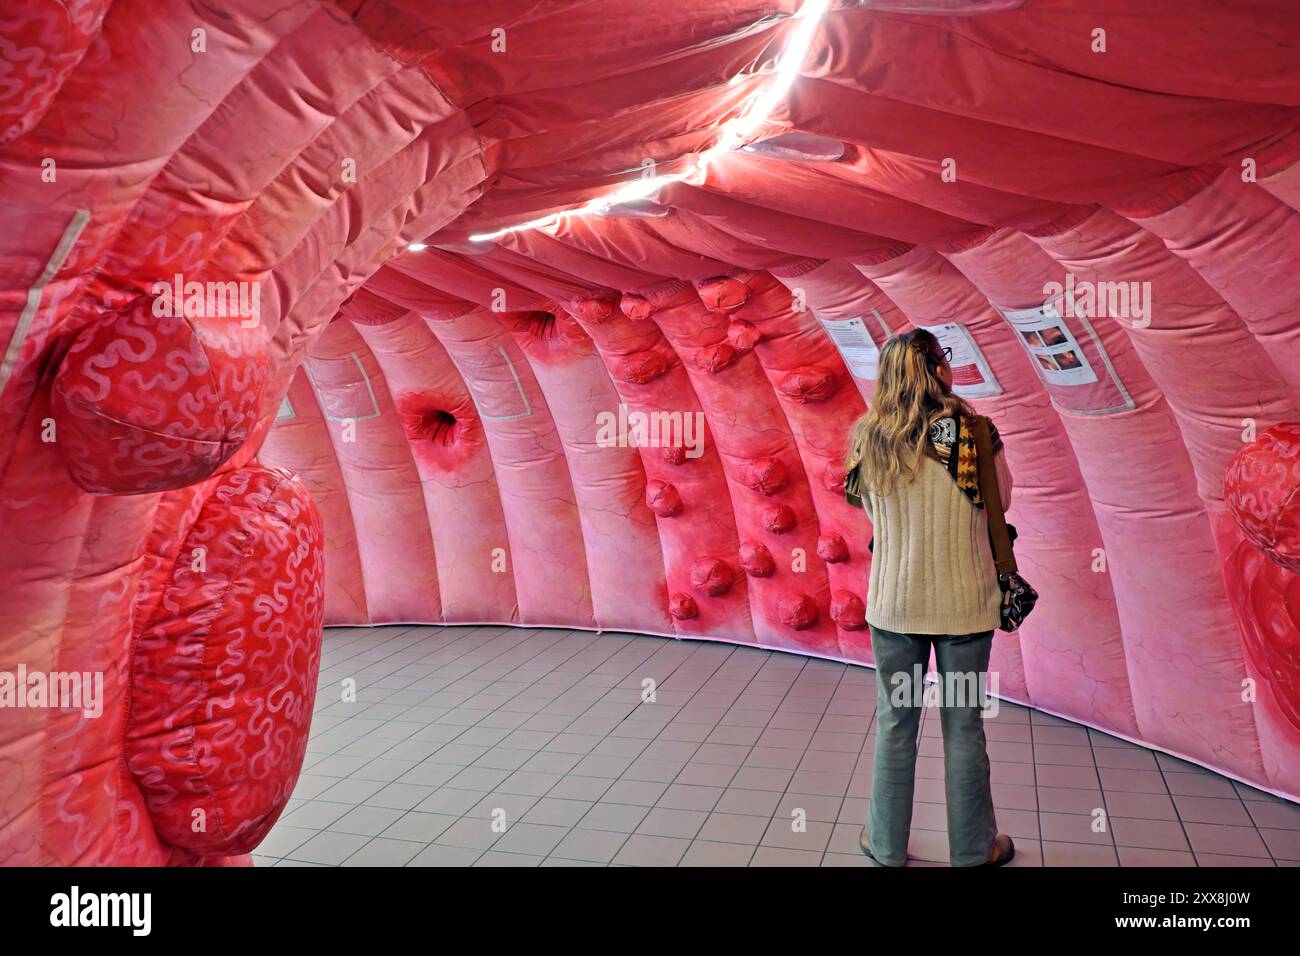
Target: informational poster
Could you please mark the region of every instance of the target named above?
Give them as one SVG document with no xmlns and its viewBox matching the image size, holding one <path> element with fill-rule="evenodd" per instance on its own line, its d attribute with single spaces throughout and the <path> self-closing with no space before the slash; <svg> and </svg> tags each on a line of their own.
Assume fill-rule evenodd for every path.
<svg viewBox="0 0 1300 956">
<path fill-rule="evenodd" d="M 1019 336 L 1037 365 L 1043 378 L 1048 384 L 1073 386 L 1090 384 L 1099 381 L 1084 352 L 1062 318 L 1054 303 L 1047 303 L 1034 309 L 1007 311 L 1003 313 Z"/>
<path fill-rule="evenodd" d="M 845 320 L 819 319 L 834 344 L 851 374 L 861 380 L 874 381 L 877 375 L 879 351 L 868 331 L 864 320 L 857 317 Z"/>
<path fill-rule="evenodd" d="M 968 331 L 963 325 L 956 323 L 947 323 L 939 326 L 921 326 L 935 335 L 941 347 L 951 349 L 950 364 L 953 376 L 953 393 L 965 398 L 980 398 L 1000 395 L 1003 391 L 994 376 L 987 362 Z"/>
</svg>

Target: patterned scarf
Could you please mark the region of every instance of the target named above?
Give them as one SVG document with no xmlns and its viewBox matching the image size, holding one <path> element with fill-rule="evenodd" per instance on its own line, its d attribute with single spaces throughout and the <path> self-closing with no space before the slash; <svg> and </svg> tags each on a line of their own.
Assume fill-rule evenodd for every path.
<svg viewBox="0 0 1300 956">
<path fill-rule="evenodd" d="M 926 453 L 945 466 L 959 488 L 978 509 L 985 505 L 979 490 L 975 440 L 971 420 L 964 415 L 958 414 L 952 417 L 938 419 L 931 424 Z"/>
<path fill-rule="evenodd" d="M 949 468 L 959 488 L 977 508 L 984 508 L 984 503 L 979 491 L 975 440 L 971 420 L 963 415 L 958 415 L 958 435 L 955 460 L 949 464 Z"/>
</svg>

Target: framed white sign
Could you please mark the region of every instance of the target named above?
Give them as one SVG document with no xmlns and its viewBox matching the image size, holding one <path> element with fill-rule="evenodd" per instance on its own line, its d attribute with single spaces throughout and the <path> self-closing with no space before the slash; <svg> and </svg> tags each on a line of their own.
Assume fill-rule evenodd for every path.
<svg viewBox="0 0 1300 956">
<path fill-rule="evenodd" d="M 1099 380 L 1084 352 L 1061 316 L 1054 303 L 1049 302 L 1037 308 L 1021 310 L 1005 311 L 1004 315 L 1018 335 L 1033 359 L 1041 377 L 1049 384 L 1068 386 L 1087 385 Z"/>
<path fill-rule="evenodd" d="M 874 381 L 877 375 L 879 351 L 862 318 L 855 318 L 840 320 L 819 319 L 851 374 L 861 380 Z"/>
</svg>

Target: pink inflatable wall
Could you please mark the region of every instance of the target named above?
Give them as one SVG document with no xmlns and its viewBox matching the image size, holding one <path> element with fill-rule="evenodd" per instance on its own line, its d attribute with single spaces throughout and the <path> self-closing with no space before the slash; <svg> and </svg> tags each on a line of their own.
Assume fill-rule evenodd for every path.
<svg viewBox="0 0 1300 956">
<path fill-rule="evenodd" d="M 1140 6 L 1080 0 L 812 3 L 788 0 L 603 1 L 597 29 L 588 3 L 240 0 L 216 10 L 141 0 L 11 0 L 0 20 L 0 351 L 0 864 L 217 864 L 242 862 L 279 816 L 299 775 L 316 687 L 323 624 L 490 623 L 614 630 L 743 644 L 855 663 L 872 662 L 864 611 L 871 527 L 842 497 L 844 435 L 872 399 L 875 354 L 892 332 L 926 326 L 954 348 L 960 393 L 998 424 L 1015 477 L 1020 564 L 1043 598 L 1019 634 L 998 634 L 993 659 L 1003 696 L 1178 755 L 1291 799 L 1300 799 L 1300 79 L 1300 18 L 1290 0 L 1149 0 Z M 790 86 L 737 150 L 707 153 L 780 72 L 778 59 L 824 5 Z M 547 219 L 641 180 L 658 187 L 599 213 Z M 100 692 L 76 705 L 35 696 L 71 676 Z"/>
</svg>

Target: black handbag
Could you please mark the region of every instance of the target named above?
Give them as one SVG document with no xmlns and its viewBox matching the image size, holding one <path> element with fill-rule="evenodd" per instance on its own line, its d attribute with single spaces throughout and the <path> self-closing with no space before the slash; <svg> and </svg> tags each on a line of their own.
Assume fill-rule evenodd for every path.
<svg viewBox="0 0 1300 956">
<path fill-rule="evenodd" d="M 972 424 L 976 446 L 976 464 L 980 494 L 984 504 L 987 517 L 990 542 L 1002 594 L 999 629 L 1014 633 L 1033 609 L 1038 599 L 1037 591 L 1019 575 L 1012 543 L 1012 528 L 1007 524 L 994 464 L 991 436 L 987 418 L 978 415 Z"/>
</svg>

